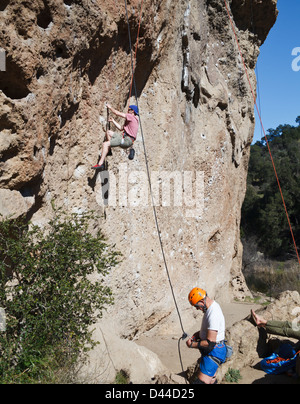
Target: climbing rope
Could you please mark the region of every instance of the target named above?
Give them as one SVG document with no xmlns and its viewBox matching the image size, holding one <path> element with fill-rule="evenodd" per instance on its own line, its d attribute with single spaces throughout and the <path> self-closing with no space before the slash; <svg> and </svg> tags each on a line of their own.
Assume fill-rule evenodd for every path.
<svg viewBox="0 0 300 404">
<path fill-rule="evenodd" d="M 141 117 L 140 113 L 140 130 L 142 138 L 144 151 L 145 161 L 148 179 L 153 211 L 155 222 L 159 240 L 161 250 L 164 264 L 166 271 L 172 294 L 175 306 L 179 319 L 180 324 L 183 334 L 181 339 L 186 339 L 187 335 L 184 330 L 183 324 L 177 303 L 169 271 L 167 263 L 163 245 L 158 220 L 154 199 L 151 182 L 150 168 L 149 167 L 148 160 L 143 131 Z M 135 73 L 137 50 L 137 46 L 136 47 L 134 59 L 132 53 L 132 44 L 128 11 L 127 4 L 127 0 L 125 0 L 125 7 L 128 30 L 129 41 L 131 58 L 131 65 L 132 73 L 131 86 L 134 89 L 137 106 L 139 109 L 138 101 L 137 90 L 135 78 Z M 141 22 L 142 12 L 142 6 L 141 8 L 138 34 L 139 36 Z M 137 44 L 138 46 L 138 38 L 137 40 Z"/>
<path fill-rule="evenodd" d="M 137 53 L 139 41 L 140 31 L 142 16 L 143 6 L 143 2 L 144 0 L 141 1 L 141 5 L 139 21 L 138 28 L 136 45 L 135 50 L 134 59 L 132 59 L 132 53 L 130 27 L 129 21 L 128 17 L 127 4 L 126 0 L 125 1 L 126 12 L 128 27 L 128 32 L 130 45 L 131 59 L 132 73 L 130 89 L 129 95 L 129 99 L 131 98 L 132 90 L 134 79 L 134 74 L 136 65 Z M 137 93 L 135 93 L 136 98 L 137 100 Z"/>
<path fill-rule="evenodd" d="M 275 175 L 283 204 L 287 219 L 291 235 L 296 253 L 299 265 L 300 265 L 300 259 L 296 242 L 293 231 L 288 212 L 281 186 L 279 178 L 277 172 L 275 164 L 269 144 L 264 127 L 259 109 L 256 99 L 255 93 L 253 89 L 249 75 L 240 45 L 238 39 L 236 31 L 230 13 L 228 5 L 226 0 L 224 0 L 225 6 L 234 35 L 242 61 L 248 82 L 250 87 L 254 102 L 263 132 L 266 143 L 271 160 Z"/>
<path fill-rule="evenodd" d="M 167 263 L 163 245 L 158 220 L 154 199 L 151 182 L 150 168 L 149 167 L 148 160 L 143 131 L 141 118 L 141 114 L 139 114 L 140 119 L 139 123 L 143 144 L 145 160 L 151 198 L 155 222 L 158 236 L 163 259 L 164 264 L 172 295 L 182 331 L 183 332 L 182 336 L 178 340 L 178 352 L 181 366 L 183 374 L 185 375 L 180 348 L 180 341 L 186 339 L 188 336 L 184 329 L 182 321 L 171 279 Z M 134 87 L 135 96 L 137 107 L 139 108 L 135 75 L 136 62 L 138 45 L 140 28 L 142 15 L 142 10 L 143 0 L 142 0 L 141 7 L 139 23 L 137 41 L 134 59 L 132 53 L 132 43 L 131 36 L 129 19 L 127 5 L 127 0 L 125 0 L 125 7 L 128 30 L 129 43 L 130 47 L 131 63 L 132 76 L 131 81 L 130 96 L 131 98 L 132 87 Z M 188 383 L 186 376 L 185 376 L 185 382 Z"/>
</svg>

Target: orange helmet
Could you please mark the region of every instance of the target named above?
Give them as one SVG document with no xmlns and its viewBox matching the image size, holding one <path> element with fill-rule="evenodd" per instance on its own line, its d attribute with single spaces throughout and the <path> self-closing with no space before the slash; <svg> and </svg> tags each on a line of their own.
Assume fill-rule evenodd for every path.
<svg viewBox="0 0 300 404">
<path fill-rule="evenodd" d="M 188 299 L 191 305 L 194 306 L 202 300 L 206 298 L 207 294 L 206 291 L 197 287 L 194 287 L 189 294 Z"/>
</svg>

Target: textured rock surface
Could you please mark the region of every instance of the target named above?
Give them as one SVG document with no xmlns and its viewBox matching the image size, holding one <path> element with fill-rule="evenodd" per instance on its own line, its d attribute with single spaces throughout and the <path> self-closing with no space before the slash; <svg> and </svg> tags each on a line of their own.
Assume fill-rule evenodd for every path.
<svg viewBox="0 0 300 404">
<path fill-rule="evenodd" d="M 106 100 L 119 109 L 125 109 L 134 99 L 128 100 L 131 77 L 130 54 L 124 3 L 113 0 L 35 0 L 29 1 L 11 0 L 0 3 L 0 46 L 6 50 L 6 72 L 0 72 L 0 186 L 2 194 L 10 190 L 11 211 L 3 210 L 4 214 L 27 214 L 28 218 L 41 225 L 52 215 L 50 200 L 70 211 L 80 212 L 92 208 L 103 217 L 97 224 L 124 255 L 124 262 L 111 273 L 108 281 L 114 292 L 116 304 L 107 314 L 106 322 L 111 321 L 115 334 L 131 338 L 156 326 L 174 326 L 174 332 L 180 333 L 173 302 L 161 255 L 148 189 L 142 134 L 135 143 L 136 157 L 131 163 L 124 151 L 117 150 L 108 158 L 109 182 L 101 175 L 94 175 L 90 168 L 97 160 L 106 125 Z M 188 322 L 186 295 L 192 286 L 199 284 L 220 301 L 248 294 L 241 272 L 242 249 L 239 231 L 241 206 L 244 198 L 249 154 L 254 128 L 254 114 L 253 101 L 223 1 L 219 0 L 160 1 L 145 0 L 137 58 L 136 77 L 142 126 L 150 169 L 157 188 L 161 184 L 157 210 L 162 239 L 179 308 Z M 260 46 L 276 19 L 276 0 L 233 0 L 227 2 L 232 9 L 240 43 L 253 87 L 256 83 L 254 69 Z M 137 35 L 140 1 L 132 0 L 127 2 L 133 43 Z M 184 191 L 164 193 L 172 175 L 176 184 L 184 183 Z M 25 200 L 20 209 L 16 212 L 14 191 Z M 193 187 L 184 181 L 186 177 L 192 179 Z M 110 200 L 102 200 L 109 190 Z"/>
</svg>

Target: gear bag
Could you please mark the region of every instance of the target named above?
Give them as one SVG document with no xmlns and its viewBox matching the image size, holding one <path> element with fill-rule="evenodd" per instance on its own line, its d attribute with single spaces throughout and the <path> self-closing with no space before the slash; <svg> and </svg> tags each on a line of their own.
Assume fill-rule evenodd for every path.
<svg viewBox="0 0 300 404">
<path fill-rule="evenodd" d="M 285 348 L 282 345 L 282 349 L 278 352 L 280 353 L 274 353 L 270 356 L 262 360 L 260 364 L 263 371 L 268 374 L 281 374 L 287 372 L 287 371 L 296 367 L 297 357 L 299 355 L 300 351 L 296 352 L 293 349 L 291 352 L 291 357 L 287 357 L 284 353 Z"/>
</svg>

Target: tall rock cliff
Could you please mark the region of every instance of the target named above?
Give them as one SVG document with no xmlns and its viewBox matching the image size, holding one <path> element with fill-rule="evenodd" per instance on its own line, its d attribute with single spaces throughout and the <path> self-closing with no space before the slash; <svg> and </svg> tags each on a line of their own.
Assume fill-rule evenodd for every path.
<svg viewBox="0 0 300 404">
<path fill-rule="evenodd" d="M 92 208 L 100 217 L 96 224 L 123 254 L 123 261 L 107 278 L 115 297 L 115 304 L 109 311 L 105 321 L 113 323 L 115 332 L 130 338 L 169 320 L 176 322 L 174 304 L 163 261 L 149 193 L 145 156 L 146 150 L 162 241 L 179 310 L 188 317 L 187 293 L 195 284 L 206 288 L 211 296 L 223 301 L 247 293 L 241 270 L 242 249 L 239 229 L 242 203 L 244 198 L 250 146 L 254 131 L 254 102 L 223 0 L 144 0 L 135 76 L 142 129 L 134 146 L 136 153 L 135 159 L 130 161 L 125 151 L 115 148 L 108 160 L 107 172 L 96 174 L 90 168 L 97 162 L 106 127 L 106 100 L 119 110 L 125 110 L 135 99 L 129 97 L 131 78 L 131 59 L 124 1 L 112 0 L 2 0 L 0 7 L 0 45 L 6 52 L 6 72 L 0 72 L 0 209 L 3 214 L 25 215 L 35 223 L 42 225 L 52 216 L 51 201 L 70 212 L 81 212 Z M 253 88 L 256 88 L 255 66 L 260 47 L 276 20 L 276 0 L 227 0 Z M 141 1 L 127 0 L 129 23 L 133 46 L 136 42 Z"/>
</svg>

